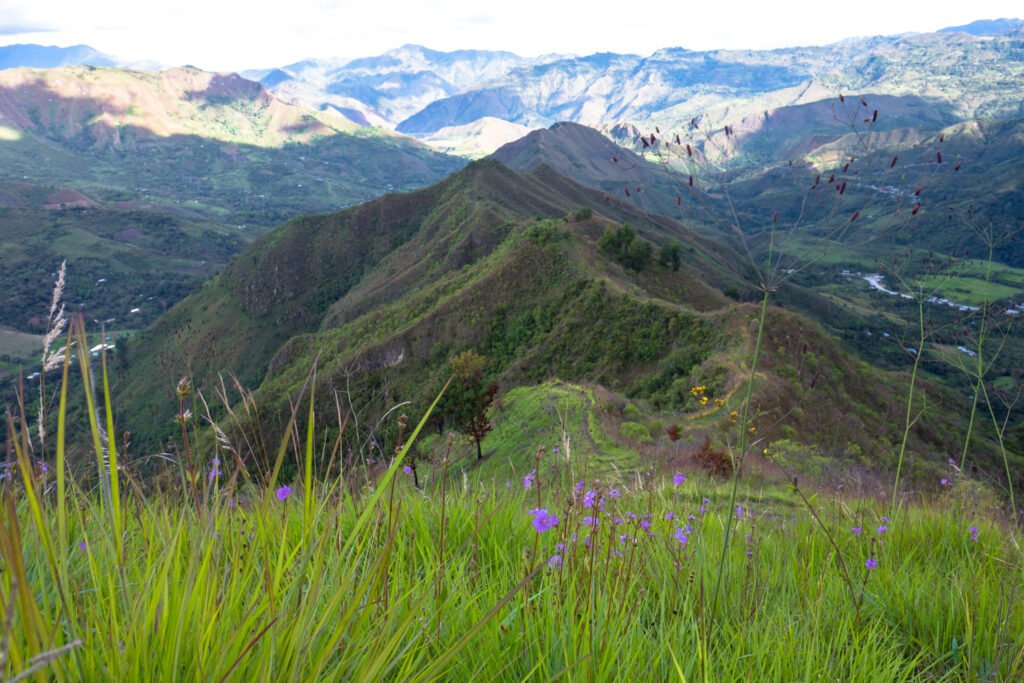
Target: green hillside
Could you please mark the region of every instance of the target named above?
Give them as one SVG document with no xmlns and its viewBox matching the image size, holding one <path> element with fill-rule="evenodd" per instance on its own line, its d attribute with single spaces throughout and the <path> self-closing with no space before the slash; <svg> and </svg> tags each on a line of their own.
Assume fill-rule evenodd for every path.
<svg viewBox="0 0 1024 683">
<path fill-rule="evenodd" d="M 562 380 L 585 383 L 609 397 L 593 408 L 598 445 L 590 450 L 610 467 L 615 453 L 636 452 L 636 429 L 621 426 L 640 419 L 656 448 L 668 448 L 663 427 L 680 421 L 688 443 L 727 436 L 756 334 L 756 310 L 721 293 L 742 297 L 755 293 L 749 264 L 736 253 L 665 218 L 655 218 L 562 177 L 544 165 L 522 175 L 492 160 L 484 160 L 423 191 L 386 197 L 340 213 L 297 218 L 263 238 L 121 351 L 125 368 L 118 385 L 121 420 L 142 443 L 169 433 L 177 407 L 173 389 L 183 373 L 210 396 L 233 376 L 255 390 L 250 407 L 221 422 L 271 438 L 281 430 L 315 362 L 318 412 L 355 415 L 386 441 L 394 436 L 394 421 L 378 422 L 394 407 L 418 416 L 443 386 L 452 356 L 472 348 L 485 359 L 485 374 L 506 391 Z M 893 466 L 906 377 L 881 372 L 851 357 L 817 323 L 775 308 L 769 316 L 766 347 L 755 385 L 756 421 L 765 439 L 825 445 L 820 454 L 841 463 L 883 470 Z M 928 457 L 914 465 L 918 475 L 955 449 L 959 428 L 949 413 L 932 412 L 912 431 L 912 449 Z M 641 267 L 626 267 L 606 238 L 628 222 L 635 228 L 635 242 L 650 243 L 650 258 Z M 522 459 L 498 429 L 482 443 L 488 457 Z M 937 387 L 927 388 L 928 403 L 956 404 L 958 399 Z M 660 260 L 661 251 L 673 243 L 681 247 L 678 270 Z M 717 401 L 701 407 L 690 393 L 699 384 Z M 630 456 L 615 466 L 644 466 Z M 250 458 L 267 457 L 254 446 Z"/>
<path fill-rule="evenodd" d="M 434 153 L 413 141 L 354 126 L 340 117 L 279 101 L 258 85 L 235 76 L 182 68 L 156 73 L 80 67 L 48 70 L 13 69 L 0 74 L 0 250 L 3 254 L 0 287 L 9 294 L 0 300 L 0 324 L 39 333 L 55 270 L 63 258 L 69 259 L 69 293 L 87 317 L 121 329 L 146 325 L 220 268 L 254 238 L 298 213 L 333 210 L 365 201 L 389 191 L 414 189 L 435 182 L 463 165 L 462 161 Z"/>
</svg>

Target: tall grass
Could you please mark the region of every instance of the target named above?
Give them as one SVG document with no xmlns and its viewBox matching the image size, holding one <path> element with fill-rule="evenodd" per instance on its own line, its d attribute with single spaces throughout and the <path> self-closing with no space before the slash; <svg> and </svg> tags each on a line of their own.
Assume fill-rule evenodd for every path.
<svg viewBox="0 0 1024 683">
<path fill-rule="evenodd" d="M 318 478 L 309 464 L 291 493 L 274 478 L 257 484 L 215 486 L 197 509 L 187 486 L 176 496 L 144 497 L 116 484 L 117 467 L 104 471 L 111 485 L 85 491 L 62 469 L 52 474 L 33 467 L 17 424 L 7 421 L 20 466 L 20 485 L 5 481 L 0 533 L 3 676 L 11 680 L 125 680 L 298 681 L 323 680 L 634 680 L 639 673 L 652 680 L 1018 680 L 1024 676 L 1024 561 L 1017 536 L 980 514 L 958 493 L 904 511 L 898 524 L 885 529 L 881 507 L 869 501 L 834 499 L 829 507 L 811 503 L 816 522 L 795 496 L 693 478 L 678 485 L 641 479 L 629 487 L 611 481 L 559 482 L 560 465 L 539 452 L 529 489 L 521 482 L 472 482 L 421 493 L 401 466 L 424 421 L 414 428 L 386 472 L 365 490 L 351 493 L 343 481 Z M 835 570 L 838 549 L 850 566 L 860 606 L 855 615 L 847 582 Z M 310 464 L 309 444 L 285 437 L 281 442 Z M 112 451 L 98 438 L 93 443 L 98 464 Z M 65 453 L 64 430 L 59 430 L 54 448 Z M 109 412 L 109 385 L 100 402 Z M 816 529 L 827 524 L 832 541 Z M 534 524 L 543 508 L 547 524 Z M 738 540 L 722 546 L 726 532 Z"/>
</svg>

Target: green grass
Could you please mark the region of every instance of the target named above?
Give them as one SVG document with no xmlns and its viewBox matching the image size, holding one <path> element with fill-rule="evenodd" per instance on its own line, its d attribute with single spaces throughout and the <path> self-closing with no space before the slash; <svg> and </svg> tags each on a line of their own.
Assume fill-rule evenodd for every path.
<svg viewBox="0 0 1024 683">
<path fill-rule="evenodd" d="M 25 360 L 42 355 L 42 336 L 25 333 L 9 328 L 0 326 L 0 356 L 7 356 L 15 360 Z"/>
<path fill-rule="evenodd" d="M 0 516 L 0 608 L 6 622 L 1 674 L 15 680 L 413 681 L 634 680 L 784 680 L 914 681 L 1019 680 L 1024 674 L 1024 555 L 1018 530 L 1004 527 L 985 487 L 954 474 L 954 486 L 904 505 L 888 520 L 883 503 L 854 495 L 767 485 L 754 473 L 726 482 L 687 470 L 688 481 L 672 481 L 679 469 L 630 473 L 601 464 L 594 417 L 602 400 L 583 387 L 555 382 L 507 393 L 487 447 L 516 453 L 449 476 L 430 477 L 420 492 L 404 469 L 430 409 L 385 468 L 364 469 L 348 456 L 342 433 L 335 447 L 318 441 L 316 403 L 307 386 L 275 443 L 263 444 L 272 457 L 262 462 L 187 411 L 192 388 L 180 384 L 182 430 L 168 467 L 144 482 L 115 439 L 104 445 L 101 432 L 116 433 L 105 361 L 93 376 L 85 365 L 81 382 L 70 382 L 66 363 L 50 442 L 32 453 L 29 433 L 8 420 L 8 442 L 16 457 L 4 480 Z M 68 393 L 93 386 L 82 412 L 66 413 Z M 69 428 L 92 434 L 92 448 L 70 448 Z M 81 325 L 75 331 L 81 355 L 87 338 Z"/>
<path fill-rule="evenodd" d="M 1018 595 L 1024 572 L 1017 538 L 968 508 L 956 495 L 904 510 L 897 525 L 880 535 L 877 506 L 857 499 L 835 499 L 817 505 L 853 579 L 852 599 L 831 544 L 791 494 L 741 498 L 742 518 L 725 508 L 725 487 L 696 478 L 677 488 L 658 480 L 652 489 L 601 490 L 606 504 L 596 529 L 585 525 L 582 495 L 554 489 L 548 474 L 530 489 L 473 478 L 424 498 L 395 466 L 395 494 L 384 479 L 377 498 L 343 494 L 337 481 L 314 485 L 310 518 L 299 492 L 282 501 L 258 488 L 211 484 L 201 475 L 201 515 L 187 498 L 124 496 L 123 560 L 119 561 L 109 507 L 98 494 L 72 489 L 66 502 L 45 495 L 37 521 L 24 492 L 9 489 L 3 518 L 5 575 L 0 594 L 13 613 L 7 677 L 25 669 L 30 658 L 78 642 L 77 647 L 48 661 L 40 680 L 553 680 L 629 680 L 642 671 L 651 680 L 782 680 L 911 681 L 1018 680 L 1024 673 L 1024 605 Z M 725 561 L 728 580 L 716 610 L 707 604 L 726 525 L 738 539 Z M 544 535 L 534 532 L 528 510 L 544 506 L 561 521 Z M 62 538 L 54 516 L 62 502 L 72 512 Z M 694 515 L 685 548 L 672 536 Z M 37 492 L 53 483 L 50 473 L 32 484 Z M 978 542 L 970 542 L 967 526 L 980 524 Z M 55 547 L 52 561 L 44 550 L 47 536 Z M 863 566 L 870 556 L 879 563 L 871 572 Z M 650 531 L 640 527 L 649 512 Z"/>
<path fill-rule="evenodd" d="M 979 278 L 964 276 L 957 277 L 951 280 L 940 276 L 918 277 L 915 282 L 927 291 L 936 291 L 937 295 L 951 300 L 956 303 L 975 306 L 979 306 L 985 302 L 992 302 L 1013 297 L 1020 297 L 1024 292 L 1024 287 L 1002 284 L 995 282 L 986 283 L 983 277 Z"/>
</svg>

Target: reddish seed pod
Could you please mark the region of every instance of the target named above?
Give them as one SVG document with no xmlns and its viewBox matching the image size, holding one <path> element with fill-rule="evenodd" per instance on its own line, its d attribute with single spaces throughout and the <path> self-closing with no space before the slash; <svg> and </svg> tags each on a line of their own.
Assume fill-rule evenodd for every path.
<svg viewBox="0 0 1024 683">
<path fill-rule="evenodd" d="M 917 203 L 916 203 L 911 212 L 912 215 L 917 215 L 921 207 L 921 203 L 919 202 Z"/>
<path fill-rule="evenodd" d="M 617 156 L 613 156 L 612 159 L 614 163 L 618 163 L 619 160 Z"/>
<path fill-rule="evenodd" d="M 944 133 L 942 134 L 940 134 L 939 142 L 942 143 L 944 142 Z"/>
<path fill-rule="evenodd" d="M 681 206 L 681 196 L 677 195 L 676 200 L 677 206 Z"/>
<path fill-rule="evenodd" d="M 678 134 L 675 137 L 675 143 L 678 144 L 682 144 L 680 138 Z"/>
<path fill-rule="evenodd" d="M 866 108 L 868 105 L 867 101 L 863 98 L 861 98 L 860 102 L 862 106 Z"/>
<path fill-rule="evenodd" d="M 657 139 L 654 134 L 651 134 L 650 137 L 650 141 L 652 145 L 656 140 Z"/>
<path fill-rule="evenodd" d="M 845 98 L 843 94 L 841 92 L 839 95 L 839 99 L 841 103 L 845 103 Z"/>
<path fill-rule="evenodd" d="M 631 195 L 629 189 L 630 188 L 624 188 L 624 191 L 627 197 L 630 197 Z"/>
<path fill-rule="evenodd" d="M 937 159 L 937 163 L 941 164 L 942 162 L 942 156 L 941 152 L 937 152 L 936 159 Z"/>
<path fill-rule="evenodd" d="M 656 126 L 656 131 L 659 135 L 660 133 L 660 128 Z"/>
<path fill-rule="evenodd" d="M 690 175 L 689 178 L 689 186 L 692 187 L 694 186 L 694 180 L 692 175 Z"/>
<path fill-rule="evenodd" d="M 850 165 L 850 163 L 848 162 L 844 165 L 843 169 L 843 173 L 845 173 L 847 172 Z"/>
<path fill-rule="evenodd" d="M 841 195 L 845 193 L 845 190 L 847 186 L 847 182 L 845 180 L 841 185 L 839 191 Z"/>
<path fill-rule="evenodd" d="M 690 144 L 687 144 L 686 147 L 688 156 L 692 158 L 693 154 L 692 148 Z"/>
<path fill-rule="evenodd" d="M 779 216 L 779 212 L 776 210 L 773 215 L 772 220 L 772 224 L 777 224 Z"/>
<path fill-rule="evenodd" d="M 860 212 L 858 209 L 853 215 L 850 220 L 851 223 L 857 220 L 860 214 Z"/>
<path fill-rule="evenodd" d="M 961 163 L 963 162 L 957 162 L 957 163 L 954 168 L 954 171 L 959 171 L 961 167 Z"/>
<path fill-rule="evenodd" d="M 923 188 L 919 186 L 917 187 L 916 188 L 914 194 L 916 196 L 920 196 L 920 195 L 922 192 Z"/>
<path fill-rule="evenodd" d="M 890 168 L 893 168 L 896 164 L 898 160 L 898 156 L 894 156 L 890 164 Z"/>
<path fill-rule="evenodd" d="M 878 111 L 877 109 L 873 111 L 872 119 L 872 123 L 877 122 L 878 116 Z"/>
<path fill-rule="evenodd" d="M 828 183 L 828 184 L 832 184 L 835 180 L 835 173 L 832 173 L 829 178 Z"/>
</svg>

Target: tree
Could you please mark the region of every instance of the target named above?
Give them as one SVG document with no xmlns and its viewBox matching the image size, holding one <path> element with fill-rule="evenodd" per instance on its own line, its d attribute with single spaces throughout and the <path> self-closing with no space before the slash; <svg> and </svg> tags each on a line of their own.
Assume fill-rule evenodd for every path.
<svg viewBox="0 0 1024 683">
<path fill-rule="evenodd" d="M 484 385 L 484 369 L 485 359 L 473 350 L 468 350 L 453 357 L 450 362 L 453 380 L 444 398 L 443 412 L 447 421 L 454 425 L 457 430 L 470 437 L 476 444 L 478 461 L 482 459 L 481 441 L 492 428 L 488 414 L 499 388 L 497 384 Z"/>
<path fill-rule="evenodd" d="M 659 257 L 659 261 L 662 266 L 670 269 L 674 272 L 678 271 L 681 265 L 681 249 L 679 244 L 675 243 L 671 243 L 661 249 Z"/>
</svg>

